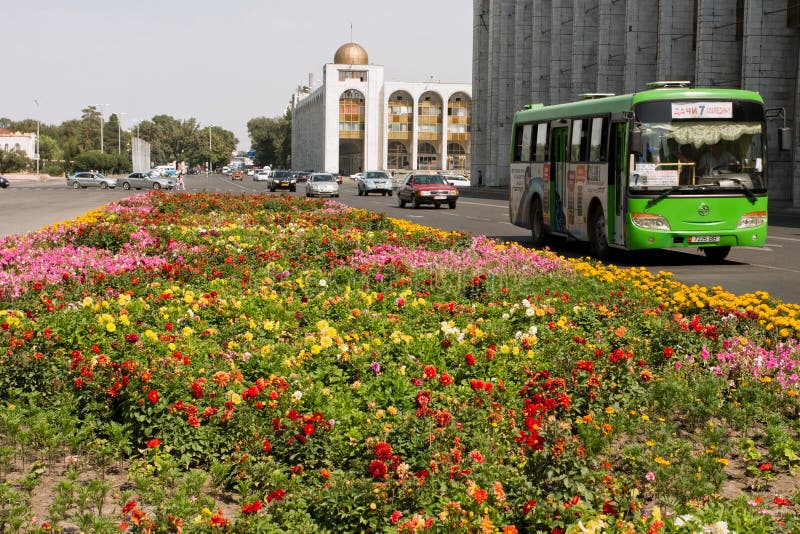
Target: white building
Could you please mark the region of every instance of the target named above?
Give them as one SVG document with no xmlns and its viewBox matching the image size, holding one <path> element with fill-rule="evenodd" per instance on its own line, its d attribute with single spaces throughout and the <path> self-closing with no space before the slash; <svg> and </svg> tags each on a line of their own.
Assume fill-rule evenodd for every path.
<svg viewBox="0 0 800 534">
<path fill-rule="evenodd" d="M 336 51 L 333 63 L 324 64 L 321 86 L 313 87 L 313 79 L 309 79 L 309 86 L 295 93 L 292 98 L 292 169 L 334 172 L 349 175 L 369 169 L 378 169 L 398 171 L 417 169 L 450 169 L 468 171 L 470 163 L 471 84 L 422 82 L 385 82 L 383 65 L 369 64 L 367 52 L 357 43 L 346 43 Z"/>
<path fill-rule="evenodd" d="M 23 152 L 28 159 L 35 159 L 36 155 L 36 133 L 28 133 L 12 132 L 8 130 L 0 128 L 0 150 L 9 151 L 19 150 Z"/>
</svg>

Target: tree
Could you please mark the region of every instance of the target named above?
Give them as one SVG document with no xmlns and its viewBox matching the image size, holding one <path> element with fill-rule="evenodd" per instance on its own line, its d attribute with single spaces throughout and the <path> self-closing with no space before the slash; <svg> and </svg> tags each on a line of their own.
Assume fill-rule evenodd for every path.
<svg viewBox="0 0 800 534">
<path fill-rule="evenodd" d="M 16 172 L 28 166 L 30 161 L 21 150 L 11 150 L 7 151 L 0 149 L 0 173 Z"/>
<path fill-rule="evenodd" d="M 280 167 L 287 165 L 291 152 L 291 112 L 288 107 L 283 117 L 268 118 L 262 117 L 251 119 L 247 124 L 252 148 L 256 151 L 255 164 L 260 166 L 269 165 Z"/>
</svg>

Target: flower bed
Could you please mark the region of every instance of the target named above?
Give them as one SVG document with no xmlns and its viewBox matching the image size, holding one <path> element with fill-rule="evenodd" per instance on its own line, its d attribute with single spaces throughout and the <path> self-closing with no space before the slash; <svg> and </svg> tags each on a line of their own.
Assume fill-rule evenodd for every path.
<svg viewBox="0 0 800 534">
<path fill-rule="evenodd" d="M 798 413 L 798 307 L 772 300 L 765 294 L 734 296 L 717 289 L 692 287 L 636 269 L 622 270 L 584 260 L 573 261 L 476 236 L 435 230 L 334 203 L 271 195 L 155 194 L 131 196 L 78 220 L 0 242 L 1 277 L 0 361 L 0 530 L 167 531 L 633 532 L 688 531 L 787 532 L 797 528 Z"/>
</svg>

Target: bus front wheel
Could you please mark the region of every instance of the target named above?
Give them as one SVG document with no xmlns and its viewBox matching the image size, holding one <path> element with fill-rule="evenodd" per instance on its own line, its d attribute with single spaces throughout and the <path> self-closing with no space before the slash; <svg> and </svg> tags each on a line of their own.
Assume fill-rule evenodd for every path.
<svg viewBox="0 0 800 534">
<path fill-rule="evenodd" d="M 589 234 L 591 255 L 600 260 L 607 260 L 610 254 L 610 247 L 607 238 L 607 229 L 606 220 L 602 208 L 598 207 L 592 211 L 589 222 Z"/>
<path fill-rule="evenodd" d="M 531 231 L 533 246 L 540 247 L 545 243 L 545 235 L 543 217 L 543 212 L 541 199 L 538 196 L 534 198 L 531 208 Z"/>
<path fill-rule="evenodd" d="M 718 247 L 701 247 L 706 257 L 710 262 L 715 263 L 719 263 L 723 261 L 728 255 L 731 249 L 731 246 L 722 246 Z"/>
</svg>

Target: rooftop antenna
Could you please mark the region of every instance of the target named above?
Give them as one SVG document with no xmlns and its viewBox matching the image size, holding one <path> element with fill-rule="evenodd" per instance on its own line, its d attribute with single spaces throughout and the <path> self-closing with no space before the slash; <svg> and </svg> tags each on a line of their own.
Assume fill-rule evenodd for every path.
<svg viewBox="0 0 800 534">
<path fill-rule="evenodd" d="M 350 42 L 353 42 L 353 29 L 352 22 L 350 22 Z"/>
</svg>

